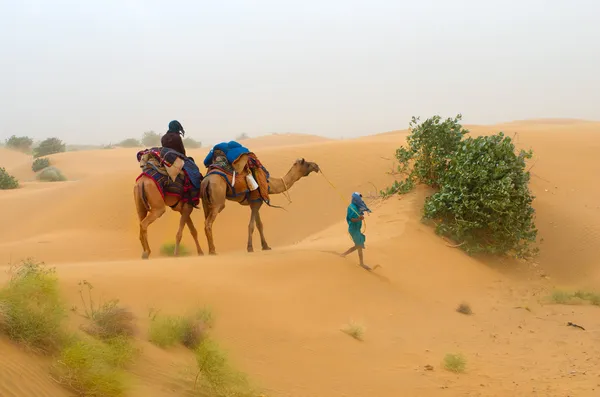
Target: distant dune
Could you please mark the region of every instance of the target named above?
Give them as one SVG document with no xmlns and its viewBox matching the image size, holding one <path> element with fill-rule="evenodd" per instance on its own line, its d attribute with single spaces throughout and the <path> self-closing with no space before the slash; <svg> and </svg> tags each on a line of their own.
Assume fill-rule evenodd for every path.
<svg viewBox="0 0 600 397">
<path fill-rule="evenodd" d="M 560 119 L 514 121 L 490 126 L 468 126 L 474 136 L 502 131 L 513 136 L 518 147 L 535 151 L 529 166 L 542 252 L 534 264 L 472 258 L 447 244 L 420 221 L 423 201 L 429 191 L 421 187 L 407 195 L 380 200 L 376 193 L 393 182 L 394 151 L 405 141 L 406 129 L 353 139 L 335 140 L 304 134 L 276 134 L 243 140 L 243 144 L 255 152 L 272 175 L 283 175 L 299 156 L 318 163 L 325 175 L 312 174 L 296 183 L 290 191 L 291 204 L 282 196 L 272 196 L 273 202 L 287 210 L 264 207 L 261 212 L 271 252 L 245 253 L 250 210 L 229 201 L 214 226 L 218 257 L 166 258 L 159 253 L 161 244 L 174 241 L 179 215 L 169 210 L 148 229 L 153 255 L 143 262 L 131 187 L 140 171 L 133 149 L 78 151 L 48 156 L 70 181 L 64 183 L 35 182 L 30 156 L 0 148 L 0 165 L 28 182 L 20 189 L 0 192 L 0 264 L 32 256 L 56 267 L 69 304 L 78 304 L 77 281 L 87 279 L 107 298 L 116 297 L 133 309 L 142 327 L 146 327 L 148 306 L 179 313 L 200 303 L 212 306 L 217 316 L 215 333 L 239 367 L 267 389 L 267 396 L 389 397 L 402 396 L 595 396 L 599 392 L 597 370 L 600 366 L 600 348 L 595 330 L 600 329 L 600 308 L 583 305 L 572 306 L 544 305 L 543 300 L 556 286 L 600 290 L 600 185 L 596 182 L 600 173 L 600 122 Z M 0 396 L 71 396 L 47 377 L 47 362 L 21 350 L 0 337 Z M 133 397 L 169 396 L 178 376 L 173 366 L 182 352 L 167 353 L 147 343 L 144 331 L 138 338 L 144 350 L 144 362 L 135 370 Z M 344 217 L 351 192 L 361 191 L 375 212 L 366 218 L 366 263 L 382 267 L 371 275 L 358 267 L 355 255 L 344 259 L 334 254 L 351 246 Z M 446 353 L 462 353 L 467 359 L 467 372 L 458 376 L 442 369 L 441 362 Z M 339 330 L 351 320 L 365 325 L 365 341 L 357 342 Z M 200 232 L 202 248 L 207 250 L 201 209 L 191 215 Z M 454 311 L 463 300 L 471 305 L 475 314 L 467 317 Z M 210 148 L 189 150 L 199 164 Z M 565 326 L 569 320 L 585 326 L 586 332 Z M 194 246 L 186 228 L 182 242 L 188 247 Z M 0 281 L 7 281 L 3 270 Z"/>
</svg>

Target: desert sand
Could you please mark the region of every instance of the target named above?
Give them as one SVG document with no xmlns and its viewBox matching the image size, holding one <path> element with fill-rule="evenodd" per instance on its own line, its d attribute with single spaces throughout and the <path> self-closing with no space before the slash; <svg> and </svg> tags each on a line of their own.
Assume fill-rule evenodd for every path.
<svg viewBox="0 0 600 397">
<path fill-rule="evenodd" d="M 245 253 L 249 210 L 230 201 L 213 226 L 218 256 L 161 257 L 160 245 L 173 241 L 180 215 L 170 210 L 148 229 L 152 253 L 148 261 L 142 261 L 132 187 L 139 172 L 135 148 L 69 152 L 51 156 L 51 161 L 69 178 L 67 182 L 43 183 L 35 181 L 29 156 L 0 148 L 0 165 L 23 181 L 20 189 L 0 192 L 0 263 L 4 265 L 32 257 L 56 267 L 68 302 L 78 304 L 78 280 L 88 279 L 105 298 L 118 298 L 136 314 L 141 330 L 147 328 L 149 307 L 177 314 L 199 305 L 211 305 L 217 318 L 214 334 L 236 365 L 265 389 L 265 396 L 297 397 L 316 396 L 598 396 L 600 392 L 600 307 L 586 305 L 560 306 L 545 301 L 555 288 L 578 288 L 600 290 L 600 186 L 596 183 L 600 170 L 600 123 L 577 120 L 528 120 L 489 126 L 467 126 L 473 135 L 502 131 L 514 137 L 519 148 L 535 150 L 530 163 L 541 254 L 534 262 L 476 259 L 449 245 L 420 221 L 422 203 L 429 191 L 421 186 L 410 194 L 380 200 L 376 192 L 393 182 L 394 150 L 403 143 L 408 131 L 394 131 L 355 139 L 337 140 L 291 134 L 271 135 L 243 142 L 256 153 L 272 175 L 282 176 L 299 156 L 318 164 L 335 189 L 318 173 L 302 179 L 291 190 L 291 204 L 282 196 L 272 196 L 273 203 L 287 210 L 264 207 L 261 211 L 271 252 Z M 72 396 L 48 377 L 48 360 L 28 353 L 0 337 L 0 397 Z M 182 351 L 162 351 L 139 336 L 144 355 L 134 368 L 135 384 L 130 396 L 149 397 L 178 395 L 177 366 L 191 359 Z M 351 192 L 361 191 L 374 212 L 367 217 L 366 264 L 382 266 L 371 274 L 358 267 L 356 255 L 344 259 L 334 254 L 351 246 L 344 217 Z M 468 361 L 465 374 L 446 372 L 440 363 L 446 353 L 462 353 Z M 339 330 L 351 320 L 365 325 L 364 341 L 356 341 Z M 201 233 L 202 248 L 207 251 L 201 210 L 191 214 Z M 475 313 L 469 317 L 454 311 L 460 302 L 468 302 Z M 200 164 L 208 149 L 190 150 L 190 154 Z M 182 244 L 194 247 L 186 228 Z M 566 326 L 568 320 L 584 326 L 586 331 Z M 8 279 L 2 267 L 0 284 Z"/>
</svg>

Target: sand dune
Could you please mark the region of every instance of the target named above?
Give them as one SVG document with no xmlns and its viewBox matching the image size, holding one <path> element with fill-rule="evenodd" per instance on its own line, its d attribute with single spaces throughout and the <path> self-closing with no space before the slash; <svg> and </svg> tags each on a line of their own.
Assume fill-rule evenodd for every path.
<svg viewBox="0 0 600 397">
<path fill-rule="evenodd" d="M 348 195 L 357 190 L 370 197 L 392 182 L 393 152 L 405 140 L 406 130 L 341 141 L 290 135 L 273 135 L 245 141 L 274 176 L 284 174 L 298 156 L 318 163 L 326 176 L 312 174 L 291 188 L 291 204 L 283 196 L 273 196 L 274 203 L 287 209 L 262 208 L 267 238 L 274 251 L 245 253 L 248 209 L 230 202 L 215 223 L 216 257 L 163 258 L 159 246 L 174 239 L 179 214 L 169 211 L 149 228 L 152 259 L 141 262 L 137 220 L 133 206 L 132 185 L 139 172 L 134 150 L 124 149 L 71 152 L 51 156 L 51 161 L 67 175 L 69 182 L 49 184 L 30 182 L 15 191 L 0 191 L 1 220 L 6 227 L 0 229 L 0 264 L 32 256 L 56 266 L 68 301 L 77 305 L 77 281 L 86 278 L 106 297 L 117 297 L 135 312 L 142 330 L 146 328 L 148 307 L 179 313 L 202 303 L 212 306 L 217 316 L 216 337 L 226 346 L 235 362 L 267 389 L 267 396 L 398 396 L 533 396 L 597 396 L 600 349 L 597 340 L 600 318 L 597 307 L 544 305 L 539 302 L 556 286 L 600 289 L 600 272 L 596 266 L 600 252 L 600 189 L 594 182 L 599 172 L 600 123 L 538 120 L 490 126 L 469 126 L 473 135 L 502 131 L 515 136 L 518 147 L 536 152 L 530 168 L 542 251 L 536 264 L 478 260 L 448 246 L 420 221 L 422 202 L 428 191 L 424 188 L 389 200 L 369 199 L 374 213 L 367 217 L 367 263 L 382 266 L 373 275 L 357 267 L 355 256 L 344 259 L 334 255 L 350 246 L 344 219 Z M 45 378 L 47 362 L 0 340 L 0 396 L 71 395 Z M 184 365 L 190 357 L 154 347 L 141 335 L 138 342 L 144 349 L 143 359 L 136 366 L 133 396 L 168 396 L 178 382 L 174 364 Z M 440 363 L 445 353 L 462 352 L 468 359 L 467 373 L 457 376 L 443 370 Z M 22 176 L 32 160 L 0 148 L 0 164 Z M 364 342 L 358 342 L 339 331 L 350 320 L 360 321 L 366 327 Z M 453 311 L 462 300 L 470 303 L 476 315 L 464 316 Z M 199 162 L 208 151 L 205 147 L 189 153 Z M 567 320 L 585 325 L 586 332 L 565 326 Z M 200 210 L 191 215 L 199 229 L 204 224 Z M 187 230 L 182 243 L 193 247 Z M 206 240 L 201 232 L 201 246 L 206 250 Z"/>
</svg>

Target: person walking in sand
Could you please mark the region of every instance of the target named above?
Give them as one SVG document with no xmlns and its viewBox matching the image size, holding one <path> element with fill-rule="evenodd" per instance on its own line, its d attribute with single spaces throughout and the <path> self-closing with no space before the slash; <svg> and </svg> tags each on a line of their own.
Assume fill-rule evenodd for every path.
<svg viewBox="0 0 600 397">
<path fill-rule="evenodd" d="M 364 264 L 363 251 L 365 247 L 366 236 L 361 231 L 365 210 L 370 213 L 371 211 L 364 202 L 360 193 L 353 192 L 351 202 L 347 210 L 346 220 L 348 224 L 348 231 L 354 243 L 354 246 L 350 248 L 340 256 L 345 257 L 358 249 L 359 262 L 360 266 L 367 270 L 373 270 L 368 266 Z"/>
</svg>

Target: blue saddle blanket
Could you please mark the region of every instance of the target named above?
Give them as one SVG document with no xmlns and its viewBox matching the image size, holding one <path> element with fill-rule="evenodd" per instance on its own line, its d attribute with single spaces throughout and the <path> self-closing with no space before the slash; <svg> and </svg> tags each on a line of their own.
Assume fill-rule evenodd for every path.
<svg viewBox="0 0 600 397">
<path fill-rule="evenodd" d="M 215 150 L 219 150 L 225 153 L 228 162 L 231 164 L 241 156 L 242 154 L 251 152 L 247 148 L 235 141 L 228 142 L 223 142 L 216 145 L 210 151 L 206 157 L 204 161 L 204 165 L 208 168 L 212 164 L 214 152 Z"/>
</svg>

